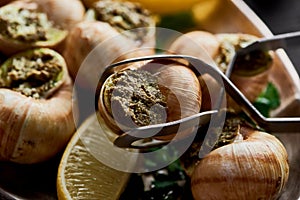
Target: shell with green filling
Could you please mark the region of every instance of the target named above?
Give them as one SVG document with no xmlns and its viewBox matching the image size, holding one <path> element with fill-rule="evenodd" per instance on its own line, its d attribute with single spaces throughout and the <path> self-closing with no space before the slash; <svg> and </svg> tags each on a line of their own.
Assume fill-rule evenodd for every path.
<svg viewBox="0 0 300 200">
<path fill-rule="evenodd" d="M 140 4 L 131 2 L 121 1 L 102 0 L 96 2 L 92 5 L 95 15 L 96 20 L 106 22 L 112 26 L 116 30 L 119 32 L 124 32 L 125 35 L 133 40 L 143 43 L 149 39 L 153 34 L 152 29 L 147 28 L 155 26 L 155 22 L 149 11 L 141 6 Z"/>
<path fill-rule="evenodd" d="M 37 3 L 24 1 L 17 1 L 8 4 L 0 8 L 0 51 L 7 55 L 11 55 L 17 52 L 27 49 L 35 47 L 49 47 L 54 48 L 64 40 L 67 35 L 67 31 L 61 29 L 56 26 L 54 22 L 50 21 L 46 14 L 39 10 L 39 7 Z"/>
<path fill-rule="evenodd" d="M 155 21 L 148 11 L 139 5 L 131 2 L 125 2 L 105 0 L 101 0 L 96 2 L 91 9 L 87 10 L 87 20 L 81 22 L 75 25 L 68 35 L 65 44 L 63 55 L 66 60 L 71 76 L 82 86 L 88 88 L 94 87 L 97 83 L 98 79 L 98 75 L 94 73 L 90 73 L 90 71 L 100 71 L 104 69 L 104 67 L 114 62 L 130 58 L 152 55 L 154 54 L 156 40 L 155 39 Z M 91 59 L 90 55 L 96 52 L 99 53 Z"/>
<path fill-rule="evenodd" d="M 111 74 L 102 84 L 98 86 L 99 94 L 97 101 L 98 105 L 97 110 L 98 118 L 103 121 L 115 134 L 123 134 L 123 132 L 133 128 L 163 123 L 170 122 L 194 115 L 200 112 L 202 100 L 202 93 L 199 81 L 193 71 L 184 64 L 179 62 L 170 60 L 158 61 L 154 61 L 131 64 L 123 69 Z M 183 138 L 189 135 L 193 132 L 194 128 L 192 125 L 190 128 L 184 131 L 180 131 L 168 134 L 159 136 L 155 134 L 154 138 L 160 140 L 170 140 L 177 134 L 179 138 Z"/>
<path fill-rule="evenodd" d="M 75 127 L 73 107 L 76 108 L 76 103 L 72 97 L 72 93 L 73 89 L 71 80 L 68 74 L 65 62 L 62 56 L 55 51 L 47 48 L 40 48 L 19 53 L 7 59 L 0 67 L 0 108 L 1 112 L 0 117 L 0 160 L 6 160 L 19 163 L 34 163 L 43 161 L 52 157 L 62 150 L 65 146 L 75 130 Z"/>
</svg>

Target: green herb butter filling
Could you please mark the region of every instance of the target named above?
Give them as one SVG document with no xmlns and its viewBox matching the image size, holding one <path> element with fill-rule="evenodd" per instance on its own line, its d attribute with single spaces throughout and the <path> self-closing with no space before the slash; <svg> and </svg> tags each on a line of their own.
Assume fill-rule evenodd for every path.
<svg viewBox="0 0 300 200">
<path fill-rule="evenodd" d="M 202 147 L 203 149 L 203 146 L 212 147 L 211 151 L 226 145 L 233 143 L 237 138 L 239 134 L 240 128 L 241 126 L 248 125 L 243 118 L 230 111 L 226 112 L 226 117 L 224 125 L 222 128 L 218 127 L 214 127 L 210 133 L 213 134 L 219 134 L 217 140 L 218 141 L 214 141 L 215 137 L 209 137 L 205 138 L 205 135 L 201 134 L 201 133 L 196 135 L 196 137 L 189 148 L 183 155 L 180 159 L 181 161 L 182 166 L 189 175 L 191 176 L 195 168 L 195 167 L 200 160 L 199 157 L 199 152 Z"/>
<path fill-rule="evenodd" d="M 109 113 L 113 115 L 113 111 L 118 114 L 125 118 L 128 116 L 130 116 L 135 125 L 142 126 L 153 124 L 164 123 L 166 119 L 166 100 L 164 96 L 161 92 L 158 85 L 157 80 L 152 74 L 146 71 L 142 70 L 125 70 L 112 75 L 106 82 L 104 88 L 104 104 Z M 112 109 L 121 109 L 116 111 Z"/>
<path fill-rule="evenodd" d="M 50 53 L 45 52 L 36 50 L 37 51 L 32 51 L 31 50 L 32 54 L 21 54 L 14 56 L 7 61 L 1 66 L 0 73 L 0 88 L 7 88 L 19 92 L 24 95 L 28 97 L 32 97 L 36 99 L 45 98 L 48 96 L 49 92 L 57 86 L 61 80 L 63 75 L 63 67 L 59 64 L 59 60 L 53 55 Z"/>
<path fill-rule="evenodd" d="M 119 32 L 127 31 L 123 33 L 131 38 L 135 40 L 143 41 L 143 39 L 147 34 L 148 30 L 144 27 L 148 27 L 153 24 L 153 20 L 150 14 L 147 10 L 142 8 L 139 4 L 135 4 L 130 2 L 121 2 L 108 0 L 98 1 L 95 5 L 94 3 L 94 8 L 96 12 L 96 18 L 101 21 L 107 22 Z"/>
<path fill-rule="evenodd" d="M 223 146 L 229 144 L 233 143 L 233 142 L 238 134 L 239 129 L 241 122 L 242 124 L 242 119 L 239 117 L 235 117 L 229 116 L 231 117 L 227 117 L 223 128 L 217 141 L 213 149 L 215 149 Z"/>
<path fill-rule="evenodd" d="M 272 57 L 268 51 L 257 50 L 245 55 L 237 57 L 234 67 L 233 73 L 244 76 L 250 76 L 258 74 L 264 71 L 270 67 L 273 61 Z M 249 35 L 242 35 L 222 34 L 220 48 L 220 53 L 215 60 L 220 68 L 224 73 L 226 70 L 228 65 L 234 56 L 236 51 L 241 48 L 243 48 L 256 41 L 257 39 L 256 37 Z"/>
<path fill-rule="evenodd" d="M 50 39 L 48 31 L 49 29 L 53 28 L 52 22 L 48 20 L 48 18 L 46 14 L 35 11 L 37 10 L 32 10 L 24 8 L 21 8 L 17 6 L 4 6 L 0 11 L 0 34 L 4 37 L 10 39 L 17 40 L 23 42 L 27 42 L 46 41 Z"/>
</svg>

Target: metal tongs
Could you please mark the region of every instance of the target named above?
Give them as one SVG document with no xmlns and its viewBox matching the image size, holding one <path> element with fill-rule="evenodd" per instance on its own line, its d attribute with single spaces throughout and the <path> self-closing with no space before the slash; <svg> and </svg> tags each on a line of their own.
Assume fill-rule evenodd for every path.
<svg viewBox="0 0 300 200">
<path fill-rule="evenodd" d="M 248 46 L 237 51 L 229 66 L 225 74 L 221 72 L 218 68 L 212 66 L 195 57 L 184 55 L 158 55 L 135 58 L 122 61 L 111 65 L 106 68 L 98 84 L 102 85 L 106 78 L 111 74 L 122 69 L 131 63 L 152 60 L 164 60 L 169 59 L 174 60 L 183 60 L 185 64 L 188 61 L 188 66 L 197 76 L 205 74 L 208 74 L 216 79 L 219 84 L 224 86 L 219 96 L 223 96 L 224 90 L 237 102 L 245 113 L 256 125 L 256 127 L 270 133 L 293 133 L 300 132 L 300 117 L 265 118 L 248 100 L 234 84 L 229 79 L 236 57 L 240 55 L 244 55 L 254 50 L 274 50 L 285 47 L 287 41 L 293 41 L 296 39 L 300 39 L 300 32 L 295 32 L 293 33 L 282 34 L 269 38 L 265 38 L 253 43 Z M 147 149 L 154 146 L 160 146 L 170 141 L 160 141 L 151 143 L 147 143 L 143 145 L 135 145 L 134 143 L 139 140 L 152 139 L 152 136 L 147 137 L 147 134 L 156 133 L 155 136 L 164 136 L 172 134 L 177 131 L 179 127 L 182 129 L 188 129 L 196 125 L 198 129 L 205 128 L 215 114 L 221 113 L 219 109 L 214 109 L 212 110 L 198 113 L 192 116 L 184 118 L 179 120 L 166 123 L 158 124 L 135 128 L 128 131 L 119 136 L 113 141 L 116 146 L 123 148 Z M 97 106 L 96 102 L 96 110 L 98 110 Z"/>
</svg>

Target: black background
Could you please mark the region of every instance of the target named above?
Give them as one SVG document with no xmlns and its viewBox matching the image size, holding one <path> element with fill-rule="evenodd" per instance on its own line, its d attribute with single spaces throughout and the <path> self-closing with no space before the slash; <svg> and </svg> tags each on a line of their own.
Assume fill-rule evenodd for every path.
<svg viewBox="0 0 300 200">
<path fill-rule="evenodd" d="M 295 31 L 300 31 L 300 0 L 244 0 L 248 5 L 262 20 L 266 24 L 273 34 L 277 34 Z M 299 74 L 300 72 L 300 44 L 295 44 L 287 47 L 286 51 Z"/>
</svg>

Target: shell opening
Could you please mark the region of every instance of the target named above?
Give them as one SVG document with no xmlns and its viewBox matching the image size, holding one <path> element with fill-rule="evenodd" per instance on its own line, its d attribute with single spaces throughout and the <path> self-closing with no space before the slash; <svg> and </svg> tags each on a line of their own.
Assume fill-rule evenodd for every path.
<svg viewBox="0 0 300 200">
<path fill-rule="evenodd" d="M 38 99 L 43 98 L 47 98 L 53 91 L 56 88 L 60 85 L 61 80 L 63 76 L 63 67 L 58 59 L 53 54 L 41 51 L 33 51 L 33 53 L 27 55 L 22 54 L 14 56 L 2 65 L 0 71 L 0 88 L 7 88 L 19 92 L 24 95 L 28 97 L 32 97 Z"/>
<path fill-rule="evenodd" d="M 149 11 L 143 8 L 138 4 L 130 2 L 121 2 L 117 1 L 103 0 L 98 2 L 94 4 L 94 8 L 97 20 L 104 21 L 108 23 L 118 31 L 121 32 L 125 31 L 124 34 L 130 38 L 135 39 L 133 40 L 143 41 L 145 37 L 148 33 L 148 29 L 144 27 L 149 27 L 154 24 L 154 21 L 150 15 Z"/>
<path fill-rule="evenodd" d="M 35 9 L 23 7 L 12 4 L 5 6 L 0 9 L 0 33 L 3 37 L 23 42 L 28 42 L 47 41 L 52 39 L 53 29 L 55 30 L 54 24 L 50 21 L 45 13 L 39 12 Z"/>
<path fill-rule="evenodd" d="M 125 71 L 120 71 L 114 74 L 108 78 L 104 85 L 103 99 L 105 108 L 110 114 L 110 115 L 114 115 L 114 119 L 119 123 L 128 127 L 144 126 L 152 124 L 164 123 L 166 120 L 166 99 L 159 89 L 158 81 L 156 77 L 149 72 L 142 70 L 123 70 Z M 130 117 L 128 120 L 128 116 Z"/>
<path fill-rule="evenodd" d="M 228 118 L 230 119 L 226 119 L 224 126 L 221 133 L 220 134 L 219 138 L 215 145 L 213 149 L 215 149 L 220 147 L 234 142 L 236 138 L 239 134 L 240 124 L 241 120 L 237 118 Z"/>
<path fill-rule="evenodd" d="M 252 76 L 261 73 L 270 68 L 273 61 L 271 54 L 267 51 L 258 50 L 242 56 L 238 56 L 235 62 L 234 69 L 233 73 L 244 76 Z M 218 64 L 219 68 L 224 72 L 226 71 L 228 65 L 234 56 L 236 51 L 241 48 L 243 48 L 256 41 L 258 39 L 251 35 L 243 34 L 245 35 L 227 34 L 219 34 L 220 46 L 220 53 L 215 59 Z"/>
</svg>

